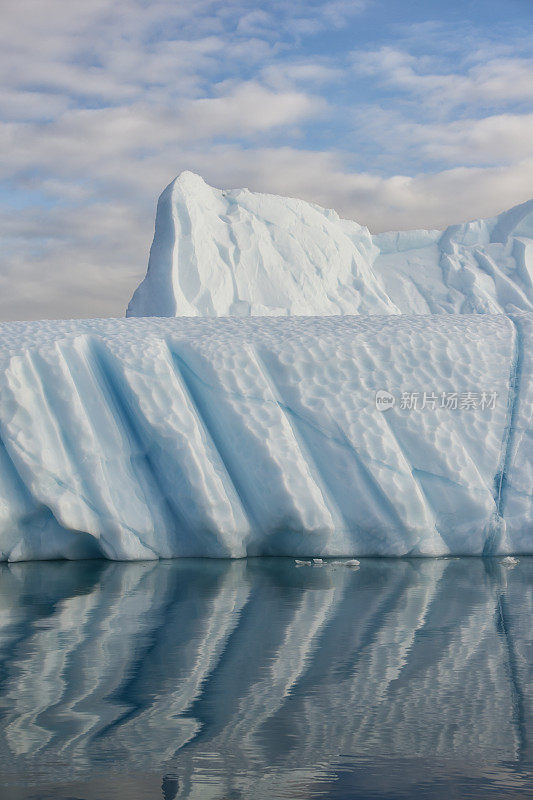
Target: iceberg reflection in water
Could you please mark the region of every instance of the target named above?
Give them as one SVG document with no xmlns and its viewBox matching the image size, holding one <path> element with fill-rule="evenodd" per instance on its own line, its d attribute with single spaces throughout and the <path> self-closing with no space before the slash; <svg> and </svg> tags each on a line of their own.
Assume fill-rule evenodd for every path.
<svg viewBox="0 0 533 800">
<path fill-rule="evenodd" d="M 533 752 L 532 670 L 533 558 L 522 558 L 516 566 L 497 559 L 364 560 L 358 571 L 341 566 L 297 567 L 291 559 L 262 559 L 243 561 L 182 560 L 156 563 L 58 562 L 3 565 L 0 572 L 0 781 L 2 798 L 108 800 L 270 798 L 444 798 L 457 789 L 459 797 L 531 797 Z"/>
</svg>

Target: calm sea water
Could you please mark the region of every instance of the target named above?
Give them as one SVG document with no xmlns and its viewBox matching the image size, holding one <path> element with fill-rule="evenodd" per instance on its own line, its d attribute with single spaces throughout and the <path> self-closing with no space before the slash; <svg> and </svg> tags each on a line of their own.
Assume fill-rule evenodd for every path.
<svg viewBox="0 0 533 800">
<path fill-rule="evenodd" d="M 97 562 L 20 564 L 0 567 L 0 797 L 4 800 L 164 800 L 191 798 L 206 800 L 300 798 L 513 798 L 533 796 L 533 559 L 523 558 L 513 567 L 495 559 L 364 560 L 357 571 L 343 566 L 297 567 L 291 559 L 262 559 L 234 562 L 200 560 L 131 564 Z"/>
</svg>

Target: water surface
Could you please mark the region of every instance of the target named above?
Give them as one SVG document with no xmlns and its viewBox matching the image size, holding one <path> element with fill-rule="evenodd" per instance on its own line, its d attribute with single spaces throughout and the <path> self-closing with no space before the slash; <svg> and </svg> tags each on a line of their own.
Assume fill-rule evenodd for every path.
<svg viewBox="0 0 533 800">
<path fill-rule="evenodd" d="M 206 800 L 300 798 L 523 798 L 533 796 L 533 559 L 524 558 L 514 567 L 495 559 L 363 560 L 358 571 L 343 566 L 297 567 L 291 559 L 259 559 L 244 561 L 184 560 L 157 563 L 59 562 L 18 564 L 0 567 L 0 797 L 4 800 L 164 800 L 191 798 Z"/>
</svg>

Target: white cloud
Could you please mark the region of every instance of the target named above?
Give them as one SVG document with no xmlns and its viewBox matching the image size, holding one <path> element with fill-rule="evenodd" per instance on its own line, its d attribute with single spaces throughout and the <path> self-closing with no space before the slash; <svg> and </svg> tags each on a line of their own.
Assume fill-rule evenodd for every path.
<svg viewBox="0 0 533 800">
<path fill-rule="evenodd" d="M 425 163 L 427 169 L 432 163 L 463 166 L 509 164 L 533 156 L 533 113 L 514 114 L 506 113 L 477 118 L 463 118 L 442 122 L 417 121 L 402 109 L 385 109 L 368 106 L 363 113 L 359 109 L 354 121 L 354 126 L 367 140 L 371 139 L 397 161 Z"/>
<path fill-rule="evenodd" d="M 468 104 L 508 103 L 533 99 L 533 58 L 492 58 L 473 65 L 462 71 L 430 71 L 435 65 L 436 58 L 415 56 L 407 52 L 389 47 L 384 47 L 375 51 L 354 53 L 351 60 L 357 73 L 379 78 L 383 84 L 394 87 L 424 98 L 425 101 L 447 107 Z"/>
<path fill-rule="evenodd" d="M 342 84 L 346 77 L 345 70 L 327 63 L 326 59 L 316 59 L 312 60 L 286 61 L 282 63 L 272 64 L 261 71 L 261 78 L 268 86 L 283 91 L 296 85 L 305 85 L 319 87 L 332 83 Z"/>
<path fill-rule="evenodd" d="M 478 119 L 459 120 L 443 125 L 424 125 L 411 128 L 411 136 L 422 145 L 426 157 L 439 161 L 445 160 L 451 163 L 487 164 L 510 163 L 533 157 L 533 114 L 501 114 Z"/>
<path fill-rule="evenodd" d="M 232 91 L 219 97 L 198 99 L 190 102 L 179 119 L 180 123 L 189 133 L 191 138 L 202 138 L 224 134 L 232 134 L 237 135 L 267 130 L 284 125 L 291 125 L 310 116 L 323 112 L 327 103 L 321 98 L 309 96 L 298 91 L 274 92 L 254 81 L 238 84 Z"/>
<path fill-rule="evenodd" d="M 533 59 L 517 54 L 511 58 L 508 46 L 495 45 L 491 52 L 487 45 L 468 36 L 466 42 L 468 46 L 464 52 L 454 52 L 452 45 L 444 44 L 440 51 L 436 47 L 436 32 L 442 39 L 443 31 L 430 25 L 428 30 L 419 30 L 422 39 L 428 34 L 427 53 L 416 55 L 400 47 L 384 47 L 371 51 L 352 53 L 352 64 L 356 75 L 375 82 L 382 94 L 381 100 L 359 108 L 354 115 L 354 131 L 359 141 L 379 143 L 383 149 L 382 163 L 397 164 L 402 161 L 413 168 L 428 170 L 449 165 L 460 167 L 511 165 L 533 156 Z"/>
</svg>

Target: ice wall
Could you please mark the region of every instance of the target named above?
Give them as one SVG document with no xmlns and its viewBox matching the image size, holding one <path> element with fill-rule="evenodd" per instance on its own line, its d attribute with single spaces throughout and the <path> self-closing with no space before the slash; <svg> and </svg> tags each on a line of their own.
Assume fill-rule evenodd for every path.
<svg viewBox="0 0 533 800">
<path fill-rule="evenodd" d="M 496 217 L 451 226 L 445 231 L 413 230 L 372 235 L 357 222 L 341 219 L 335 211 L 296 199 L 251 192 L 245 189 L 227 191 L 211 188 L 200 176 L 185 171 L 166 188 L 158 202 L 155 230 L 147 274 L 132 298 L 126 316 L 260 316 L 425 313 L 504 313 L 518 310 L 533 311 L 533 200 Z"/>
<path fill-rule="evenodd" d="M 11 561 L 40 558 L 103 556 L 113 559 L 150 559 L 175 556 L 316 555 L 390 555 L 495 554 L 533 551 L 533 446 L 531 428 L 533 409 L 532 314 L 512 316 L 464 315 L 217 319 L 144 319 L 1 324 L 0 330 L 0 558 Z M 385 411 L 376 408 L 376 392 L 389 392 L 395 405 Z"/>
</svg>

